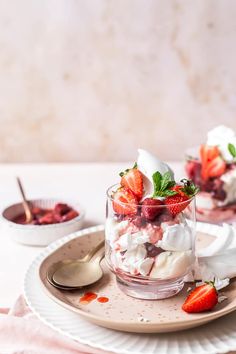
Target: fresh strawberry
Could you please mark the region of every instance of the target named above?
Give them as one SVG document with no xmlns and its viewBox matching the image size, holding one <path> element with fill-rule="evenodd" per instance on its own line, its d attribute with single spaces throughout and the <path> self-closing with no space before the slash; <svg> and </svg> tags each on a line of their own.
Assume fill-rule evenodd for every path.
<svg viewBox="0 0 236 354">
<path fill-rule="evenodd" d="M 126 215 L 132 215 L 136 214 L 138 206 L 138 202 L 136 197 L 129 189 L 122 187 L 121 186 L 113 195 L 113 209 L 117 214 Z"/>
<path fill-rule="evenodd" d="M 201 174 L 203 180 L 206 181 L 210 178 L 213 177 L 218 177 L 222 175 L 225 172 L 226 168 L 226 164 L 222 157 L 221 158 L 220 152 L 217 146 L 212 146 L 202 145 L 200 148 L 200 156 L 202 165 Z"/>
<path fill-rule="evenodd" d="M 177 195 L 171 196 L 166 198 L 165 203 L 168 209 L 173 216 L 175 216 L 184 210 L 190 202 L 190 198 L 188 196 L 179 194 L 175 194 Z"/>
<path fill-rule="evenodd" d="M 163 206 L 163 202 L 157 199 L 151 198 L 146 198 L 142 203 L 142 214 L 147 220 L 151 221 L 155 219 L 156 217 L 162 213 L 163 209 L 161 206 Z"/>
<path fill-rule="evenodd" d="M 213 282 L 209 282 L 197 287 L 189 294 L 182 307 L 183 310 L 188 313 L 197 313 L 207 311 L 213 309 L 213 308 L 218 302 L 218 294 Z"/>
<path fill-rule="evenodd" d="M 143 194 L 143 181 L 142 174 L 137 168 L 137 164 L 135 164 L 133 168 L 125 170 L 125 171 L 120 173 L 121 179 L 121 183 L 120 181 L 121 186 L 126 188 L 132 191 L 132 192 L 137 198 L 139 200 L 142 198 Z"/>
<path fill-rule="evenodd" d="M 224 160 L 219 156 L 215 158 L 210 162 L 209 163 L 205 170 L 206 175 L 209 177 L 218 177 L 222 175 L 225 172 L 226 168 L 226 164 Z"/>
<path fill-rule="evenodd" d="M 172 187 L 171 186 L 171 191 L 175 192 L 175 195 L 170 196 L 166 198 L 165 203 L 166 204 L 169 211 L 173 216 L 175 216 L 185 209 L 190 202 L 192 197 L 197 194 L 198 190 L 198 189 L 195 185 L 191 180 L 183 179 L 180 181 L 184 184 L 180 185 L 176 185 Z"/>
</svg>

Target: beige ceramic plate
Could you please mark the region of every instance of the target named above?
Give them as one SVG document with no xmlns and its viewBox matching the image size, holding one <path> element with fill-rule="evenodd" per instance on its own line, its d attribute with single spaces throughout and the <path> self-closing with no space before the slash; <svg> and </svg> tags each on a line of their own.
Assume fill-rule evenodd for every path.
<svg viewBox="0 0 236 354">
<path fill-rule="evenodd" d="M 82 316 L 88 320 L 98 325 L 112 329 L 130 332 L 152 333 L 169 332 L 192 328 L 204 324 L 231 312 L 236 309 L 236 280 L 232 281 L 230 286 L 224 289 L 224 293 L 228 299 L 217 305 L 215 310 L 207 313 L 197 314 L 187 314 L 180 309 L 187 294 L 186 288 L 194 284 L 187 284 L 180 294 L 169 299 L 152 301 L 140 300 L 129 297 L 122 293 L 117 286 L 114 275 L 110 273 L 103 259 L 102 264 L 104 272 L 104 276 L 102 280 L 86 289 L 86 291 L 91 291 L 101 296 L 105 296 L 109 298 L 108 303 L 100 303 L 96 300 L 86 305 L 80 304 L 79 301 L 85 290 L 67 291 L 62 291 L 55 288 L 48 283 L 46 279 L 46 274 L 48 267 L 55 262 L 64 258 L 81 258 L 95 245 L 104 238 L 104 231 L 88 232 L 79 237 L 73 239 L 60 247 L 46 258 L 42 263 L 39 269 L 39 274 L 42 286 L 49 297 L 62 306 Z M 200 233 L 198 235 L 198 243 L 203 244 L 211 242 L 212 236 Z M 140 318 L 145 318 L 149 322 L 140 322 Z"/>
</svg>

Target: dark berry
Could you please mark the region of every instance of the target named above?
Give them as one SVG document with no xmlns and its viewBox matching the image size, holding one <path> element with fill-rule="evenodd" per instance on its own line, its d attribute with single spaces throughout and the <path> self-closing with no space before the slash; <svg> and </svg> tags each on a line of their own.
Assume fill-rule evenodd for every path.
<svg viewBox="0 0 236 354">
<path fill-rule="evenodd" d="M 146 225 L 146 220 L 145 218 L 140 216 L 137 216 L 132 219 L 133 224 L 139 228 L 140 228 Z"/>
<path fill-rule="evenodd" d="M 72 208 L 66 204 L 62 203 L 59 203 L 55 205 L 54 210 L 56 214 L 60 214 L 61 216 L 64 215 L 72 210 Z"/>
<path fill-rule="evenodd" d="M 145 245 L 147 252 L 147 257 L 155 257 L 161 253 L 162 252 L 164 251 L 159 247 L 156 247 L 156 246 L 150 243 L 145 243 Z"/>
<path fill-rule="evenodd" d="M 163 204 L 161 200 L 151 198 L 147 198 L 143 201 L 142 206 L 142 214 L 148 221 L 152 221 L 153 220 L 159 215 L 162 213 L 163 209 L 161 206 L 163 206 Z"/>
</svg>

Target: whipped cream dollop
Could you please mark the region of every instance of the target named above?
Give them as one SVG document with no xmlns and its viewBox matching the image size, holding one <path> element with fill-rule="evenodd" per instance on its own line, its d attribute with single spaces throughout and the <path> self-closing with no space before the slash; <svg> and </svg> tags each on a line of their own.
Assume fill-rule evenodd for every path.
<svg viewBox="0 0 236 354">
<path fill-rule="evenodd" d="M 142 172 L 143 176 L 143 180 L 145 193 L 145 197 L 150 196 L 153 194 L 153 182 L 152 178 L 153 174 L 157 171 L 159 171 L 162 175 L 167 172 L 170 172 L 173 180 L 174 180 L 174 174 L 170 167 L 165 163 L 160 160 L 154 155 L 145 150 L 141 149 L 138 149 L 138 156 L 137 163 L 138 169 Z"/>
<path fill-rule="evenodd" d="M 236 135 L 234 131 L 232 129 L 225 126 L 224 125 L 220 125 L 208 132 L 207 137 L 207 145 L 214 146 L 218 146 L 219 149 L 222 155 L 225 160 L 230 162 L 234 160 L 228 149 L 228 144 L 230 143 L 236 146 Z"/>
<path fill-rule="evenodd" d="M 198 273 L 200 271 L 202 279 L 209 278 L 213 278 L 215 276 L 220 279 L 236 277 L 236 229 L 231 225 L 224 223 L 221 228 L 219 225 L 219 233 L 213 242 L 207 247 L 203 249 L 197 251 L 198 263 L 199 269 L 197 269 Z"/>
</svg>

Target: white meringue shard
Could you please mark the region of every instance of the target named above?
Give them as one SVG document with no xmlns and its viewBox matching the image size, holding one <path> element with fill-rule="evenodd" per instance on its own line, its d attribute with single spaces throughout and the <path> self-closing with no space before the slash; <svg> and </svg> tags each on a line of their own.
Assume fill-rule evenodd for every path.
<svg viewBox="0 0 236 354">
<path fill-rule="evenodd" d="M 220 205 L 226 205 L 232 203 L 236 201 L 236 169 L 233 169 L 223 174 L 220 178 L 224 183 L 223 186 L 223 188 L 226 193 L 226 197 L 222 204 Z"/>
<path fill-rule="evenodd" d="M 225 223 L 220 227 L 220 233 L 215 239 L 209 246 L 197 251 L 198 262 L 198 266 L 196 266 L 196 274 L 200 277 L 205 280 L 213 279 L 215 277 L 222 279 L 227 278 L 231 278 L 236 276 L 236 265 L 235 261 L 236 257 L 236 229 L 232 226 Z"/>
<path fill-rule="evenodd" d="M 113 219 L 115 218 L 107 218 L 106 220 L 105 229 L 106 239 L 110 241 L 112 243 L 118 240 L 119 236 L 122 231 L 126 229 L 129 224 L 130 223 L 126 220 L 119 222 L 117 222 Z"/>
<path fill-rule="evenodd" d="M 155 261 L 154 265 L 150 274 L 150 277 L 154 278 L 165 279 L 177 278 L 185 275 L 187 271 L 194 262 L 194 256 L 192 251 L 185 251 L 183 252 L 163 252 L 158 255 Z"/>
<path fill-rule="evenodd" d="M 138 157 L 137 162 L 138 169 L 142 172 L 143 176 L 143 180 L 145 193 L 145 197 L 150 196 L 153 194 L 153 182 L 152 177 L 155 172 L 158 171 L 163 175 L 164 173 L 169 172 L 171 173 L 172 179 L 174 179 L 174 175 L 173 172 L 169 166 L 165 163 L 160 160 L 154 155 L 145 150 L 142 149 L 138 149 L 138 153 L 139 153 Z"/>
<path fill-rule="evenodd" d="M 236 137 L 235 133 L 232 129 L 227 127 L 223 125 L 220 125 L 208 132 L 207 137 L 208 135 L 207 141 L 207 145 L 214 146 L 218 146 L 219 149 L 223 157 L 226 161 L 233 161 L 233 158 L 228 149 L 228 144 L 230 143 L 236 146 Z"/>
<path fill-rule="evenodd" d="M 189 226 L 180 224 L 174 224 L 176 225 L 167 226 L 163 234 L 163 238 L 157 242 L 157 246 L 162 248 L 163 250 L 170 251 L 186 251 L 191 249 L 192 247 L 192 234 L 191 229 Z"/>
</svg>

